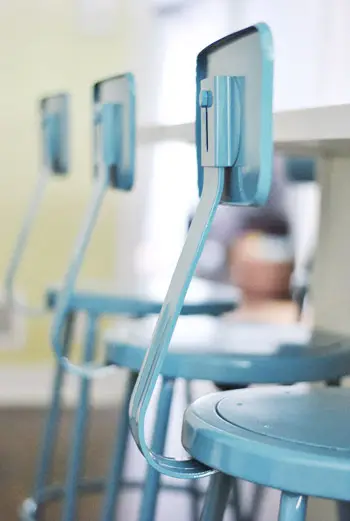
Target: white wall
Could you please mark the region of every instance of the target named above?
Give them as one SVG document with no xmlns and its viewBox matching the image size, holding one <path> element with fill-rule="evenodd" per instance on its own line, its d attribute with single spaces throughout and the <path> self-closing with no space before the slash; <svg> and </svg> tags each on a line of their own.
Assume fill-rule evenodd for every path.
<svg viewBox="0 0 350 521">
<path fill-rule="evenodd" d="M 350 40 L 348 25 L 350 6 L 349 0 L 335 0 L 331 2 L 316 0 L 267 0 L 237 0 L 229 3 L 231 7 L 231 16 L 235 17 L 242 8 L 242 23 L 246 25 L 259 21 L 266 21 L 272 29 L 275 47 L 275 110 L 286 110 L 296 108 L 343 103 L 350 101 L 350 76 L 347 65 Z"/>
<path fill-rule="evenodd" d="M 336 0 L 330 2 L 315 0 L 192 0 L 176 2 L 184 7 L 168 15 L 156 16 L 155 0 L 131 0 L 130 5 L 130 39 L 133 54 L 127 65 L 137 71 L 140 119 L 170 124 L 193 120 L 194 114 L 195 57 L 199 50 L 215 39 L 258 21 L 266 21 L 272 29 L 275 48 L 274 110 L 286 110 L 304 107 L 350 102 L 350 76 L 346 67 L 350 38 L 347 25 L 350 13 L 350 1 Z M 196 172 L 192 152 L 184 145 L 163 145 L 139 151 L 137 191 L 119 207 L 123 216 L 118 245 L 131 256 L 124 256 L 124 268 L 149 270 L 152 266 L 156 271 L 167 270 L 173 265 L 182 242 L 188 210 L 196 199 Z M 131 201 L 138 201 L 133 207 L 133 222 L 127 216 L 127 208 L 131 206 Z"/>
</svg>

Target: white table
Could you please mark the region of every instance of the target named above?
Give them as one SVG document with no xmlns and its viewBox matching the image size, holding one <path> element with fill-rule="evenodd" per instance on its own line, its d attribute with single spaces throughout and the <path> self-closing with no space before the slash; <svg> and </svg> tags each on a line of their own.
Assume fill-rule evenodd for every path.
<svg viewBox="0 0 350 521">
<path fill-rule="evenodd" d="M 276 113 L 274 117 L 274 125 L 275 147 L 277 151 L 291 154 L 317 157 L 317 177 L 322 189 L 320 229 L 311 287 L 311 297 L 315 313 L 315 327 L 343 334 L 350 334 L 350 240 L 347 240 L 347 231 L 350 227 L 350 154 L 350 104 L 342 105 L 321 107 Z M 186 123 L 181 125 L 165 126 L 153 126 L 140 128 L 138 134 L 138 142 L 142 144 L 172 141 L 195 143 L 194 123 Z"/>
<path fill-rule="evenodd" d="M 317 156 L 317 177 L 322 189 L 319 234 L 311 286 L 311 298 L 315 313 L 315 327 L 333 332 L 350 335 L 350 242 L 347 236 L 350 220 L 350 111 L 350 105 L 341 105 L 282 113 L 275 116 L 275 136 L 277 148 L 285 152 Z"/>
</svg>

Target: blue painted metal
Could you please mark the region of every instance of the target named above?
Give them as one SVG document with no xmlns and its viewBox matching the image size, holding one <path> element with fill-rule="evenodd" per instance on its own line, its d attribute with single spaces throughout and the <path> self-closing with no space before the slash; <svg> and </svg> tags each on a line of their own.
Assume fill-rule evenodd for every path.
<svg viewBox="0 0 350 521">
<path fill-rule="evenodd" d="M 68 162 L 66 153 L 68 146 L 68 136 L 60 131 L 63 129 L 67 130 L 68 126 L 68 98 L 67 94 L 61 94 L 59 95 L 46 98 L 41 101 L 41 118 L 43 149 L 43 166 L 34 188 L 20 229 L 17 235 L 15 245 L 5 272 L 4 285 L 5 297 L 7 305 L 21 310 L 29 315 L 35 315 L 44 313 L 45 309 L 26 306 L 16 300 L 14 293 L 14 289 L 15 279 L 36 218 L 43 198 L 48 180 L 50 175 L 58 173 L 67 173 L 68 169 Z M 59 166 L 64 161 L 64 168 Z M 65 153 L 60 154 L 64 149 Z"/>
<path fill-rule="evenodd" d="M 55 165 L 59 161 L 60 131 L 60 122 L 59 115 L 56 113 L 52 114 L 48 114 L 43 121 L 44 149 L 44 163 L 49 170 L 54 171 Z"/>
<path fill-rule="evenodd" d="M 61 392 L 64 380 L 64 372 L 62 367 L 57 364 L 55 375 L 53 382 L 51 405 L 48 414 L 45 425 L 46 426 L 42 442 L 42 448 L 40 455 L 34 489 L 34 500 L 38 502 L 40 494 L 47 484 L 52 468 L 55 444 L 57 440 L 58 430 L 58 426 L 61 414 Z M 68 313 L 64 334 L 64 344 L 66 354 L 71 350 L 75 319 L 75 313 Z"/>
<path fill-rule="evenodd" d="M 145 439 L 144 424 L 147 408 L 163 364 L 174 328 L 182 307 L 189 284 L 194 273 L 195 267 L 202 252 L 206 237 L 217 206 L 220 200 L 223 186 L 224 169 L 220 169 L 211 171 L 204 172 L 205 180 L 202 196 L 186 240 L 185 246 L 181 255 L 167 295 L 164 302 L 156 327 L 150 348 L 146 354 L 130 403 L 130 424 L 132 433 L 138 446 L 148 462 L 158 471 L 176 477 L 201 477 L 212 473 L 211 469 L 206 469 L 198 462 L 190 460 L 186 463 L 154 453 L 148 447 Z"/>
<path fill-rule="evenodd" d="M 111 521 L 114 519 L 118 504 L 119 496 L 122 488 L 129 488 L 132 486 L 142 489 L 143 494 L 142 499 L 142 505 L 140 509 L 140 521 L 145 515 L 147 519 L 153 519 L 155 510 L 159 486 L 159 474 L 150 467 L 148 467 L 147 476 L 145 482 L 141 483 L 136 483 L 124 482 L 123 477 L 124 461 L 126 456 L 128 440 L 128 408 L 131 394 L 137 377 L 137 373 L 131 373 L 129 377 L 122 411 L 117 423 L 117 434 L 111 459 L 110 470 L 106 480 L 106 484 L 101 521 Z M 163 385 L 162 393 L 158 406 L 156 423 L 157 427 L 153 441 L 154 450 L 163 451 L 173 391 L 173 381 L 166 381 Z M 185 492 L 190 494 L 192 514 L 191 520 L 194 521 L 198 520 L 199 502 L 199 498 L 204 494 L 196 487 L 196 481 L 190 481 L 189 486 L 185 486 L 181 487 L 181 492 Z M 190 383 L 188 382 L 186 386 L 186 393 L 188 406 L 193 401 Z M 171 485 L 170 490 L 175 491 L 179 490 L 176 485 Z M 167 484 L 163 483 L 160 488 L 167 490 Z"/>
<path fill-rule="evenodd" d="M 78 490 L 78 484 L 80 480 L 85 451 L 89 410 L 91 381 L 87 378 L 83 377 L 80 383 L 80 390 L 72 436 L 71 452 L 68 461 L 68 465 L 65 486 L 65 499 L 63 504 L 62 521 L 75 521 L 76 517 Z M 89 315 L 84 345 L 83 362 L 87 363 L 93 360 L 95 355 L 97 330 L 97 316 Z"/>
<path fill-rule="evenodd" d="M 348 435 L 350 427 L 349 416 L 343 412 L 347 410 L 349 399 L 348 389 L 330 388 L 310 390 L 284 387 L 280 388 L 250 389 L 212 394 L 199 399 L 187 409 L 184 418 L 182 437 L 183 445 L 188 452 L 202 463 L 226 473 L 258 484 L 307 496 L 313 496 L 346 501 L 350 500 L 348 481 L 350 465 Z"/>
<path fill-rule="evenodd" d="M 197 145 L 201 150 L 201 156 L 205 157 L 204 180 L 201 198 L 189 231 L 158 320 L 150 347 L 145 357 L 130 403 L 130 424 L 132 433 L 140 450 L 150 465 L 160 472 L 177 478 L 196 478 L 212 474 L 214 470 L 194 459 L 184 460 L 176 460 L 156 453 L 148 447 L 145 437 L 144 425 L 147 408 L 154 389 L 157 378 L 162 368 L 176 323 L 184 303 L 185 297 L 217 208 L 222 199 L 225 177 L 225 170 L 232 167 L 230 154 L 224 153 L 218 157 L 216 153 L 218 140 L 230 141 L 230 137 L 223 137 L 233 129 L 218 126 L 211 129 L 209 123 L 208 132 L 208 145 L 203 135 Z M 269 29 L 264 25 L 259 25 L 221 40 L 205 51 L 204 55 L 208 54 L 208 49 L 220 47 L 250 35 L 257 35 L 259 44 L 255 51 L 262 69 L 261 89 L 258 93 L 261 98 L 261 122 L 263 132 L 258 142 L 257 156 L 260 168 L 256 186 L 256 191 L 249 204 L 264 204 L 269 192 L 272 172 L 272 134 L 271 130 L 272 112 L 272 44 Z M 231 112 L 231 99 L 220 98 L 220 89 L 215 93 L 218 97 L 213 99 L 213 105 L 208 109 L 214 116 L 209 119 L 224 122 L 225 118 L 218 117 L 220 112 Z M 197 122 L 201 117 L 201 106 L 197 113 Z M 242 204 L 247 204 L 247 200 L 242 198 Z M 245 99 L 250 99 L 245 92 Z"/>
<path fill-rule="evenodd" d="M 70 299 L 70 308 L 91 313 L 136 316 L 156 315 L 161 311 L 167 288 L 166 283 L 158 292 L 156 280 L 152 279 L 135 285 L 131 280 L 126 288 L 124 283 L 115 286 L 97 289 L 80 287 L 76 288 Z M 209 315 L 218 316 L 237 308 L 241 299 L 240 292 L 233 287 L 197 279 L 193 279 L 181 312 L 182 315 Z M 47 289 L 46 298 L 46 304 L 49 309 L 55 309 L 59 298 L 60 290 L 57 286 Z"/>
<path fill-rule="evenodd" d="M 79 494 L 84 495 L 100 494 L 105 491 L 107 483 L 105 479 L 101 478 L 82 478 L 77 485 L 78 487 Z M 55 484 L 45 487 L 40 494 L 38 503 L 41 505 L 47 505 L 62 500 L 66 494 L 64 488 L 60 485 Z M 39 513 L 37 506 L 32 499 L 29 499 L 24 502 L 20 511 L 20 519 L 24 521 L 37 521 Z M 179 493 L 184 494 L 188 493 L 188 486 L 180 483 L 162 483 L 162 490 L 168 491 L 174 493 Z M 144 483 L 141 481 L 123 480 L 122 487 L 128 491 L 142 491 Z M 205 493 L 204 491 L 198 490 L 198 501 L 202 498 Z"/>
<path fill-rule="evenodd" d="M 123 105 L 120 103 L 107 103 L 102 105 L 101 112 L 101 123 L 103 136 L 102 141 L 102 160 L 104 165 L 109 168 L 116 167 L 119 165 L 122 157 L 122 139 L 123 117 Z"/>
<path fill-rule="evenodd" d="M 212 91 L 208 90 L 201 90 L 200 95 L 200 99 L 199 103 L 201 108 L 209 108 L 212 106 L 213 102 L 213 95 Z M 207 131 L 207 128 L 204 129 Z"/>
<path fill-rule="evenodd" d="M 226 322 L 208 317 L 181 317 L 168 352 L 162 366 L 162 375 L 168 378 L 182 378 L 188 380 L 206 380 L 227 385 L 246 385 L 262 383 L 290 384 L 302 381 L 316 381 L 331 380 L 346 376 L 350 371 L 350 340 L 337 334 L 316 331 L 312 334 L 306 327 L 300 324 L 292 325 L 244 324 Z M 118 327 L 107 332 L 104 338 L 106 349 L 106 363 L 126 367 L 135 372 L 140 372 L 146 351 L 151 343 L 156 321 L 152 316 L 141 320 L 120 322 Z"/>
<path fill-rule="evenodd" d="M 45 428 L 41 446 L 34 484 L 33 496 L 24 500 L 21 510 L 21 520 L 29 521 L 37 519 L 41 505 L 47 501 L 46 492 L 49 499 L 51 498 L 51 493 L 52 487 L 48 487 L 48 483 L 52 469 L 55 445 L 57 440 L 58 430 L 58 426 L 61 414 L 61 394 L 64 378 L 64 371 L 62 367 L 57 365 L 53 381 L 51 397 L 51 405 L 45 423 Z M 65 352 L 69 352 L 71 348 L 75 319 L 75 313 L 69 313 L 63 334 Z"/>
<path fill-rule="evenodd" d="M 100 154 L 100 135 L 97 123 L 101 123 L 101 116 L 106 120 L 102 125 L 104 156 L 103 162 L 110 165 L 109 180 L 109 187 L 121 190 L 131 190 L 134 183 L 135 168 L 136 118 L 135 83 L 133 74 L 127 73 L 122 75 L 111 77 L 98 82 L 93 86 L 93 95 L 96 114 L 95 119 L 94 146 L 96 159 Z M 95 174 L 98 174 L 98 165 L 95 165 Z"/>
<path fill-rule="evenodd" d="M 116 431 L 116 435 L 110 463 L 110 467 L 106 483 L 101 517 L 101 521 L 113 521 L 118 504 L 118 501 L 123 483 L 124 468 L 127 451 L 129 434 L 128 415 L 128 410 L 131 394 L 136 381 L 137 373 L 130 373 L 128 377 L 123 406 L 120 414 L 117 420 Z"/>
<path fill-rule="evenodd" d="M 201 109 L 201 131 L 203 138 L 201 161 L 202 166 L 212 165 L 213 161 L 218 166 L 227 165 L 242 166 L 243 162 L 242 150 L 245 144 L 241 141 L 244 107 L 243 99 L 244 91 L 244 78 L 225 76 L 215 76 L 212 78 L 207 78 L 202 80 L 201 84 L 202 88 L 201 92 L 202 98 L 200 101 Z M 226 108 L 222 100 L 230 100 Z M 215 141 L 215 146 L 212 148 L 213 136 L 216 136 Z"/>
<path fill-rule="evenodd" d="M 170 412 L 174 388 L 174 380 L 170 380 L 163 377 L 163 380 L 156 413 L 156 420 L 153 433 L 152 444 L 152 450 L 157 453 L 164 454 L 167 431 L 170 418 Z M 160 474 L 153 467 L 149 466 L 147 468 L 145 482 L 139 514 L 139 521 L 146 521 L 156 519 L 156 512 L 157 500 L 159 495 L 160 481 Z"/>
<path fill-rule="evenodd" d="M 105 196 L 108 185 L 107 168 L 105 174 L 97 179 L 89 205 L 77 240 L 74 249 L 70 264 L 65 276 L 62 289 L 60 294 L 52 324 L 51 333 L 51 341 L 54 351 L 54 353 L 58 360 L 66 369 L 75 371 L 75 367 L 63 353 L 61 337 L 62 327 L 66 319 L 67 313 L 71 310 L 70 303 L 78 275 L 94 228 Z"/>
<path fill-rule="evenodd" d="M 111 178 L 112 169 L 116 169 L 123 182 L 120 188 L 129 190 L 132 186 L 134 172 L 130 170 L 129 153 L 126 160 L 127 167 L 125 172 L 121 172 L 124 164 L 124 151 L 125 143 L 129 139 L 124 134 L 123 147 L 118 139 L 121 135 L 120 130 L 117 134 L 117 145 L 111 140 L 110 135 L 115 133 L 117 125 L 126 120 L 131 133 L 131 146 L 135 145 L 133 138 L 135 130 L 135 113 L 132 109 L 121 118 L 124 112 L 119 105 L 127 100 L 127 107 L 134 107 L 134 87 L 131 74 L 117 77 L 114 81 L 122 83 L 123 88 L 114 95 L 118 104 L 109 103 L 105 108 L 101 108 L 101 120 L 95 118 L 95 125 L 100 126 L 99 130 L 102 135 L 101 150 L 97 151 L 98 173 L 92 196 L 85 215 L 81 229 L 76 242 L 68 270 L 66 274 L 54 317 L 51 332 L 51 341 L 54 353 L 59 362 L 68 370 L 81 375 L 87 376 L 93 374 L 100 368 L 103 373 L 109 372 L 111 368 L 101 367 L 93 362 L 84 365 L 80 367 L 70 362 L 63 352 L 61 338 L 61 332 L 67 314 L 71 308 L 71 301 L 74 294 L 76 282 L 94 228 Z M 131 149 L 130 155 L 135 156 L 135 150 Z M 120 164 L 113 164 L 116 159 L 120 160 Z M 122 157 L 117 157 L 121 150 L 123 150 Z"/>
<path fill-rule="evenodd" d="M 286 492 L 282 492 L 281 496 L 279 514 L 279 521 L 306 521 L 307 503 L 307 497 Z"/>
<path fill-rule="evenodd" d="M 205 499 L 200 521 L 222 521 L 228 502 L 232 484 L 232 478 L 221 473 L 217 473 L 211 477 L 209 487 Z"/>
<path fill-rule="evenodd" d="M 32 228 L 43 198 L 49 177 L 49 172 L 45 169 L 39 176 L 35 186 L 26 211 L 21 228 L 17 236 L 15 246 L 5 273 L 4 287 L 6 303 L 12 308 L 14 307 L 25 310 L 29 314 L 35 314 L 42 313 L 42 309 L 31 309 L 16 301 L 14 292 L 15 280 L 17 274 L 27 245 Z"/>
<path fill-rule="evenodd" d="M 199 489 L 197 480 L 189 480 L 188 485 L 189 490 L 190 494 L 191 506 L 191 521 L 195 521 L 199 520 L 199 511 L 200 513 L 199 506 L 200 508 L 199 499 L 201 494 Z M 185 381 L 185 386 L 186 406 L 188 406 L 194 401 L 193 397 L 192 386 L 192 381 Z M 236 521 L 242 521 L 238 518 L 236 518 Z"/>
<path fill-rule="evenodd" d="M 201 98 L 202 80 L 218 75 L 233 76 L 239 93 L 233 114 L 236 119 L 236 130 L 240 129 L 239 142 L 237 143 L 237 134 L 233 132 L 232 139 L 238 146 L 236 160 L 229 164 L 226 172 L 223 202 L 228 204 L 233 203 L 239 205 L 260 205 L 265 203 L 269 194 L 272 171 L 272 99 L 273 47 L 271 35 L 268 27 L 264 24 L 258 24 L 228 36 L 210 45 L 199 53 L 197 60 L 196 123 L 196 140 L 199 194 L 202 194 L 204 166 L 202 159 L 203 129 L 202 121 L 203 115 L 203 109 L 197 101 Z M 231 48 L 234 48 L 236 52 L 230 55 Z M 226 139 L 221 135 L 221 139 Z"/>
</svg>

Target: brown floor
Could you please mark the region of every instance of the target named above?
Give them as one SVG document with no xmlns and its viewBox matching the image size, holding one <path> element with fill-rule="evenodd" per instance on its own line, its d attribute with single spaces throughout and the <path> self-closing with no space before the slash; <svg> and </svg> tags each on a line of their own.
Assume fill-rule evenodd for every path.
<svg viewBox="0 0 350 521">
<path fill-rule="evenodd" d="M 18 521 L 17 511 L 21 502 L 32 489 L 33 479 L 37 453 L 45 412 L 37 409 L 0 409 L 0 519 L 5 521 Z M 105 475 L 107 457 L 115 429 L 116 410 L 94 410 L 90 433 L 94 440 L 93 447 L 88 453 L 86 469 L 86 475 Z M 66 455 L 69 449 L 70 428 L 73 415 L 71 411 L 64 411 L 59 443 L 54 466 L 54 476 L 57 480 L 64 476 Z M 79 508 L 79 519 L 92 520 L 97 518 L 100 503 L 99 496 L 81 500 Z M 57 504 L 47 508 L 46 519 L 52 521 L 59 521 L 59 509 Z"/>
</svg>

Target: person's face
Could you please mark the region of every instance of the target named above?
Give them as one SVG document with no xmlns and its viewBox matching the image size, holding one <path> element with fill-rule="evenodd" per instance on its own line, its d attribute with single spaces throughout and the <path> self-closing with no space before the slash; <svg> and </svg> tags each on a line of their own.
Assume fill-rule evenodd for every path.
<svg viewBox="0 0 350 521">
<path fill-rule="evenodd" d="M 248 234 L 236 240 L 234 245 L 231 249 L 229 257 L 231 278 L 235 285 L 240 288 L 244 296 L 253 300 L 260 300 L 283 299 L 289 297 L 289 285 L 293 267 L 291 261 L 273 260 L 273 255 L 271 258 L 262 256 L 261 242 L 265 238 L 260 234 Z"/>
</svg>

